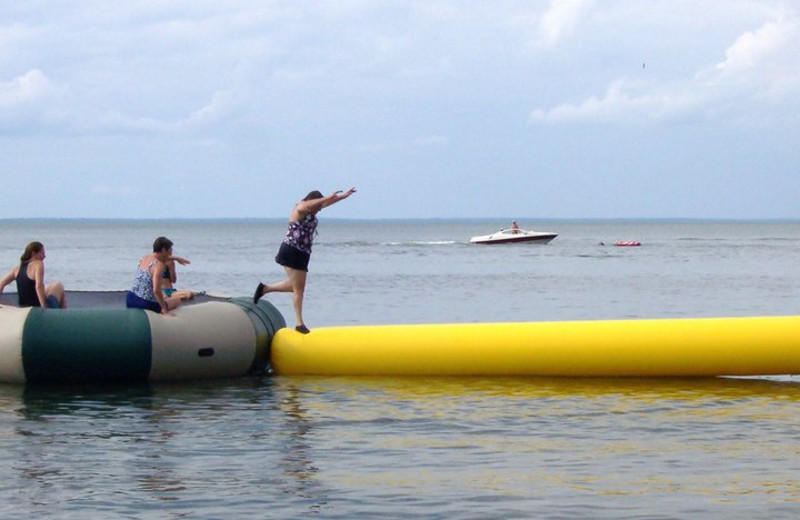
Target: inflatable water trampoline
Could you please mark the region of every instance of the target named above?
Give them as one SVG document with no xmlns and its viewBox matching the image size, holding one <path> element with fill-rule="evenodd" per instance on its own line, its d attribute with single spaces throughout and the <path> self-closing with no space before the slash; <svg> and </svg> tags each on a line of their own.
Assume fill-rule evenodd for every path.
<svg viewBox="0 0 800 520">
<path fill-rule="evenodd" d="M 124 307 L 124 292 L 110 293 L 86 293 L 89 304 L 81 305 L 80 293 L 69 293 L 70 310 L 19 309 L 9 305 L 11 299 L 4 295 L 0 312 L 0 382 L 168 381 L 233 377 L 256 373 L 283 375 L 420 376 L 680 377 L 792 375 L 800 372 L 800 316 L 508 323 L 355 326 L 315 328 L 306 336 L 286 327 L 281 313 L 265 299 L 254 305 L 251 298 L 220 298 L 198 297 L 196 302 L 177 308 L 172 317 Z"/>
<path fill-rule="evenodd" d="M 12 305 L 16 295 L 4 295 L 0 312 L 0 382 L 16 383 L 33 382 L 107 382 L 174 381 L 234 377 L 267 371 L 269 364 L 269 345 L 276 331 L 285 326 L 284 317 L 267 301 L 254 305 L 251 298 L 218 298 L 198 295 L 195 301 L 174 310 L 174 316 L 166 316 L 143 310 L 125 308 L 125 291 L 114 292 L 68 292 L 69 309 L 18 308 Z"/>
</svg>

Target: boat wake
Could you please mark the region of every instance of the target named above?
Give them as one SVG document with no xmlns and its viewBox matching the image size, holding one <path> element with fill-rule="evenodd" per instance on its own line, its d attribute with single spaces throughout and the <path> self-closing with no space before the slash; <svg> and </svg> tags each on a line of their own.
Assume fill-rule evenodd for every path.
<svg viewBox="0 0 800 520">
<path fill-rule="evenodd" d="M 409 241 L 387 242 L 381 245 L 394 246 L 428 246 L 453 245 L 459 243 L 454 240 L 441 240 L 439 241 Z"/>
</svg>

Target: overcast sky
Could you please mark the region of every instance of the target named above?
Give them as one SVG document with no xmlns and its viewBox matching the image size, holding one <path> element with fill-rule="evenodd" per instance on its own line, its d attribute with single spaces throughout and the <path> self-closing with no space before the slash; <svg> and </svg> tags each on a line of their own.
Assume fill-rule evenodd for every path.
<svg viewBox="0 0 800 520">
<path fill-rule="evenodd" d="M 267 0 L 27 0 L 0 2 L 0 218 L 35 217 L 282 217 L 312 188 L 328 192 L 355 186 L 359 193 L 328 212 L 330 217 L 353 218 L 501 217 L 538 218 L 800 218 L 800 1 L 796 0 L 394 0 L 271 1 Z"/>
</svg>

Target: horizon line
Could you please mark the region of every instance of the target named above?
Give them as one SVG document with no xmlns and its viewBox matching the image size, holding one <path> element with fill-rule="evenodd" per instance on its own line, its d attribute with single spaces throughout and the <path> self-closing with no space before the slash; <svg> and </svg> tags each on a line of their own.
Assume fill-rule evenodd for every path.
<svg viewBox="0 0 800 520">
<path fill-rule="evenodd" d="M 541 222 L 800 222 L 800 217 L 528 217 L 510 216 L 488 217 L 377 217 L 373 218 L 353 217 L 326 217 L 325 221 L 376 222 L 438 221 L 463 222 L 477 222 L 503 220 L 521 220 Z M 185 217 L 163 218 L 111 217 L 0 217 L 0 222 L 23 221 L 33 222 L 56 221 L 115 221 L 138 222 L 191 221 L 285 221 L 286 217 Z"/>
</svg>

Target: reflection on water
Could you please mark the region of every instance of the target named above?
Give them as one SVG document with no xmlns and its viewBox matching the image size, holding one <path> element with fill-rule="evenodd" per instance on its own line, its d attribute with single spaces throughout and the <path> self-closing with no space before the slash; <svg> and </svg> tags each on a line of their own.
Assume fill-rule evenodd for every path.
<svg viewBox="0 0 800 520">
<path fill-rule="evenodd" d="M 284 388 L 285 392 L 279 403 L 279 410 L 285 414 L 285 429 L 280 430 L 284 438 L 284 449 L 278 465 L 285 479 L 282 479 L 281 492 L 288 496 L 295 496 L 309 501 L 308 512 L 319 512 L 324 506 L 326 501 L 325 496 L 314 477 L 319 470 L 312 461 L 312 441 L 309 437 L 313 435 L 313 425 L 307 418 L 307 413 L 299 389 L 290 383 Z"/>
<path fill-rule="evenodd" d="M 112 517 L 163 518 L 298 517 L 317 514 L 327 517 L 372 518 L 380 514 L 439 518 L 580 517 L 636 518 L 735 515 L 776 518 L 797 512 L 800 487 L 796 462 L 800 446 L 797 413 L 800 386 L 794 380 L 696 379 L 360 378 L 279 377 L 201 383 L 194 385 L 144 385 L 137 387 L 0 387 L 0 436 L 3 452 L 0 517 L 67 516 L 90 510 Z"/>
</svg>

